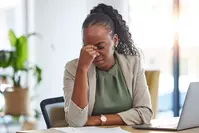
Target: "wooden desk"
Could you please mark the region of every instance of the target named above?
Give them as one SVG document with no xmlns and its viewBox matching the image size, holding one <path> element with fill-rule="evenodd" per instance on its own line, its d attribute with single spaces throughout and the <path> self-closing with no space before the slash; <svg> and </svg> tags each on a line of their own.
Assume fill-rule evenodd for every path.
<svg viewBox="0 0 199 133">
<path fill-rule="evenodd" d="M 199 133 L 199 128 L 195 128 L 186 130 L 178 131 L 179 132 L 166 131 L 162 131 L 146 130 L 140 130 L 134 129 L 130 126 L 121 126 L 121 128 L 130 132 L 135 133 Z M 44 130 L 37 130 L 23 131 L 19 131 L 15 133 L 63 133 L 63 132 L 52 129 L 46 129 Z"/>
</svg>

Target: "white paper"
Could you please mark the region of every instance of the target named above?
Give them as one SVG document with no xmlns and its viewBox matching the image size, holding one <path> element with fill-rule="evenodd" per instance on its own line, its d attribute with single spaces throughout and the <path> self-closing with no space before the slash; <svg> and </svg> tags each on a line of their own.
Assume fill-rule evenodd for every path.
<svg viewBox="0 0 199 133">
<path fill-rule="evenodd" d="M 116 133 L 129 133 L 129 132 L 124 130 L 119 127 L 109 128 L 93 127 L 81 127 L 77 128 L 71 127 L 65 127 L 63 128 L 53 128 L 53 129 L 61 131 L 65 133 L 111 133 L 109 132 Z"/>
</svg>

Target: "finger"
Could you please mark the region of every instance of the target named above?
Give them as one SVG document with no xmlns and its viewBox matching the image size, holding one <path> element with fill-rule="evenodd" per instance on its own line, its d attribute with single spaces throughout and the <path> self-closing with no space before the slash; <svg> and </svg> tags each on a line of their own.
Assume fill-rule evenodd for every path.
<svg viewBox="0 0 199 133">
<path fill-rule="evenodd" d="M 84 48 L 93 48 L 93 45 L 84 45 Z"/>
<path fill-rule="evenodd" d="M 98 48 L 95 46 L 93 46 L 93 49 L 97 50 Z"/>
<path fill-rule="evenodd" d="M 85 51 L 89 52 L 92 51 L 96 51 L 92 48 L 88 48 L 86 49 L 85 50 Z"/>
<path fill-rule="evenodd" d="M 93 45 L 84 45 L 84 47 L 85 49 L 90 48 L 97 49 L 97 47 Z"/>
<path fill-rule="evenodd" d="M 98 52 L 94 50 L 90 51 L 89 52 L 90 55 L 96 54 L 96 56 Z"/>
<path fill-rule="evenodd" d="M 95 51 L 90 51 L 89 54 L 95 58 L 95 57 L 99 56 L 99 53 Z"/>
</svg>

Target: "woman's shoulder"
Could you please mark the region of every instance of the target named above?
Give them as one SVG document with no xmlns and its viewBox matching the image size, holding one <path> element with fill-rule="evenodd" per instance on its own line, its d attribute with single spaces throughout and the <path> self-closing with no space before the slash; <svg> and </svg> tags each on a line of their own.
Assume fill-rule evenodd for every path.
<svg viewBox="0 0 199 133">
<path fill-rule="evenodd" d="M 124 63 L 127 62 L 125 63 L 130 63 L 131 65 L 136 64 L 137 64 L 141 63 L 143 59 L 142 58 L 140 55 L 127 55 L 116 53 L 117 57 L 117 59 L 118 57 L 120 61 Z"/>
<path fill-rule="evenodd" d="M 79 59 L 77 58 L 72 60 L 71 60 L 66 63 L 65 68 L 65 69 L 69 71 L 73 71 L 76 70 L 78 63 Z"/>
<path fill-rule="evenodd" d="M 139 63 L 143 62 L 144 58 L 144 56 L 143 51 L 139 48 L 137 46 L 137 54 L 135 55 L 127 55 L 128 60 L 130 61 L 131 60 L 132 61 L 133 59 L 135 63 Z"/>
<path fill-rule="evenodd" d="M 131 69 L 133 69 L 133 73 L 134 72 L 138 71 L 143 68 L 144 64 L 143 60 L 143 56 L 137 55 L 128 55 L 118 54 L 117 52 L 117 57 L 120 64 L 120 65 L 124 66 L 122 65 L 126 65 Z"/>
<path fill-rule="evenodd" d="M 137 63 L 141 61 L 142 60 L 140 56 L 138 55 L 124 55 L 129 62 L 132 62 Z"/>
</svg>

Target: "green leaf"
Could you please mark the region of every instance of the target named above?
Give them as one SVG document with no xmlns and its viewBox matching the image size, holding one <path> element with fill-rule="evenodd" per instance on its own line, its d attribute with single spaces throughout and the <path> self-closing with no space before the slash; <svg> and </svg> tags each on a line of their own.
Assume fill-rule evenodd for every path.
<svg viewBox="0 0 199 133">
<path fill-rule="evenodd" d="M 12 46 L 15 47 L 17 43 L 17 39 L 13 31 L 14 30 L 9 30 L 8 34 L 9 40 Z"/>
<path fill-rule="evenodd" d="M 7 79 L 9 77 L 10 78 L 12 76 L 5 74 L 1 75 L 0 73 L 0 78 Z"/>
<path fill-rule="evenodd" d="M 20 116 L 12 116 L 12 120 L 15 121 L 17 121 L 18 123 Z"/>
<path fill-rule="evenodd" d="M 41 69 L 37 66 L 35 66 L 35 70 L 34 75 L 35 75 L 37 79 L 37 83 L 38 85 L 41 81 L 42 80 L 41 75 Z"/>
<path fill-rule="evenodd" d="M 20 51 L 21 55 L 20 53 L 21 57 L 20 55 L 21 59 L 21 60 L 26 61 L 28 57 L 28 51 L 27 42 L 27 38 L 25 36 L 21 36 L 19 39 L 20 49 L 21 47 Z"/>
<path fill-rule="evenodd" d="M 5 51 L 1 50 L 3 51 L 0 51 L 0 67 L 6 68 L 5 67 L 7 66 L 7 62 L 6 55 Z"/>
<path fill-rule="evenodd" d="M 25 36 L 21 36 L 18 40 L 17 42 L 18 42 L 16 46 L 16 52 L 17 56 L 16 61 L 16 65 L 17 69 L 21 70 L 22 69 L 24 68 L 24 65 L 28 58 L 28 51 L 27 44 L 27 40 Z"/>
<path fill-rule="evenodd" d="M 1 50 L 0 53 L 0 67 L 5 68 L 9 67 L 10 65 L 11 67 L 11 57 L 12 59 L 11 55 L 12 57 L 12 52 L 11 51 L 7 51 Z"/>
<path fill-rule="evenodd" d="M 16 57 L 17 59 L 16 54 L 16 52 L 14 51 L 10 51 L 10 57 L 8 61 L 9 66 L 15 67 L 14 66 L 14 62 L 16 62 Z"/>
<path fill-rule="evenodd" d="M 40 113 L 37 109 L 35 109 L 35 113 L 34 117 L 37 119 L 39 119 L 41 114 Z"/>
</svg>

